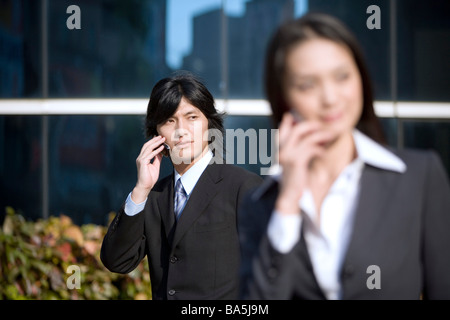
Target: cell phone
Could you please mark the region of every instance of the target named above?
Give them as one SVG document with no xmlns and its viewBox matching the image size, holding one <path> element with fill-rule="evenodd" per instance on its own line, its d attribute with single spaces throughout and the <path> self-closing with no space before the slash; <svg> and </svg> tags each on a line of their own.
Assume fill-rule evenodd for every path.
<svg viewBox="0 0 450 320">
<path fill-rule="evenodd" d="M 304 119 L 299 113 L 294 110 L 291 109 L 289 112 L 290 112 L 294 119 L 294 123 L 296 124 L 304 120 Z"/>
<path fill-rule="evenodd" d="M 169 157 L 170 146 L 168 144 L 164 143 L 163 142 L 164 148 L 161 152 L 163 156 Z"/>
<path fill-rule="evenodd" d="M 170 156 L 169 152 L 170 150 L 170 146 L 168 144 L 164 143 L 163 142 L 164 148 L 161 152 L 162 155 L 168 157 Z M 160 145 L 154 149 L 158 149 L 161 145 Z M 153 136 L 152 138 L 156 137 L 157 136 Z"/>
</svg>

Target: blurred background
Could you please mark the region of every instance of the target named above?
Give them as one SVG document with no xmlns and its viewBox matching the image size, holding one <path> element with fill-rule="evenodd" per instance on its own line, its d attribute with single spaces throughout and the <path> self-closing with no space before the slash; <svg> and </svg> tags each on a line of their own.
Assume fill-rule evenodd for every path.
<svg viewBox="0 0 450 320">
<path fill-rule="evenodd" d="M 12 207 L 28 219 L 46 218 L 66 214 L 77 224 L 92 223 L 106 225 L 109 212 L 118 210 L 136 182 L 135 160 L 144 142 L 143 121 L 151 89 L 158 80 L 177 70 L 189 70 L 200 76 L 216 98 L 218 108 L 228 113 L 224 126 L 229 129 L 271 129 L 270 110 L 264 99 L 262 85 L 264 53 L 268 38 L 282 21 L 300 16 L 310 10 L 330 13 L 342 19 L 354 32 L 362 45 L 375 86 L 376 112 L 381 118 L 389 144 L 394 147 L 410 147 L 437 150 L 450 176 L 450 0 L 222 0 L 0 0 L 0 212 L 3 217 L 6 205 Z M 381 9 L 381 29 L 367 29 L 366 22 L 371 14 L 365 11 L 373 3 Z M 72 13 L 65 13 L 70 4 L 80 7 L 81 29 L 67 29 L 66 22 Z M 261 163 L 240 165 L 259 174 Z M 171 168 L 167 160 L 163 165 L 161 177 L 170 173 Z"/>
</svg>

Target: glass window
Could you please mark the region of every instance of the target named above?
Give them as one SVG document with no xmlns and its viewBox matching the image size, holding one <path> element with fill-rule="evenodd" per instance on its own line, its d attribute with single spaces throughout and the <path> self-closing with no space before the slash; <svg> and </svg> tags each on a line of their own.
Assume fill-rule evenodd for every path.
<svg viewBox="0 0 450 320">
<path fill-rule="evenodd" d="M 449 17 L 450 7 L 450 1 L 444 0 L 433 1 L 433 5 L 419 0 L 398 0 L 397 5 L 397 26 L 398 56 L 397 60 L 398 68 L 398 100 L 413 101 L 450 101 L 450 92 L 449 88 L 450 82 L 450 21 Z"/>
<path fill-rule="evenodd" d="M 0 4 L 0 98 L 54 98 L 90 98 L 149 97 L 151 89 L 157 81 L 177 70 L 189 70 L 199 75 L 216 99 L 263 99 L 263 66 L 267 42 L 277 26 L 285 20 L 298 17 L 309 11 L 318 11 L 332 14 L 344 21 L 355 34 L 362 47 L 373 81 L 376 100 L 450 102 L 450 64 L 450 1 L 435 0 L 432 6 L 420 0 L 358 0 L 194 0 L 103 0 L 79 1 L 81 29 L 69 29 L 65 23 L 74 13 L 65 12 L 74 2 L 67 0 L 2 0 Z M 105 115 L 101 116 L 55 115 L 48 116 L 0 115 L 0 210 L 9 205 L 31 218 L 43 217 L 46 204 L 44 190 L 48 188 L 49 215 L 68 214 L 78 223 L 106 223 L 108 212 L 118 210 L 136 182 L 136 159 L 145 141 L 142 115 Z M 226 139 L 226 160 L 259 174 L 269 167 L 272 148 L 272 124 L 269 116 L 232 116 L 225 117 Z M 450 124 L 448 120 L 413 120 L 381 118 L 388 145 L 436 149 L 450 174 Z M 381 9 L 381 29 L 369 29 L 367 8 L 375 3 Z M 171 173 L 173 168 L 168 158 L 163 158 L 160 179 Z M 391 48 L 391 33 L 395 30 L 396 48 Z M 47 157 L 43 149 L 48 144 L 48 162 L 42 163 Z M 47 167 L 49 176 L 43 177 Z M 396 51 L 395 61 L 391 55 Z M 396 25 L 390 24 L 392 17 Z"/>
<path fill-rule="evenodd" d="M 110 211 L 117 211 L 136 183 L 136 166 L 135 161 L 145 140 L 143 133 L 143 116 L 51 116 L 49 124 L 49 201 L 50 215 L 58 215 L 64 213 L 73 217 L 76 223 L 106 223 L 107 215 Z"/>
<path fill-rule="evenodd" d="M 373 80 L 376 100 L 390 100 L 393 96 L 403 100 L 426 101 L 450 101 L 450 94 L 448 89 L 450 61 L 450 21 L 447 14 L 450 10 L 450 1 L 437 0 L 430 6 L 419 0 L 396 0 L 395 26 L 390 26 L 391 0 L 376 1 L 381 13 L 381 29 L 368 29 L 366 23 L 369 16 L 367 9 L 374 2 L 369 0 L 354 1 L 350 0 L 198 0 L 194 1 L 174 0 L 132 0 L 128 1 L 106 0 L 84 1 L 79 3 L 81 29 L 70 30 L 66 24 L 72 15 L 65 10 L 74 3 L 68 0 L 48 1 L 45 9 L 42 1 L 23 0 L 19 1 L 6 0 L 1 2 L 0 27 L 0 97 L 39 97 L 43 95 L 53 97 L 148 97 L 152 87 L 157 80 L 179 69 L 191 70 L 201 76 L 216 98 L 263 98 L 262 82 L 263 62 L 267 41 L 277 25 L 287 19 L 299 16 L 308 11 L 319 11 L 332 14 L 342 19 L 355 33 L 363 48 Z M 391 62 L 391 31 L 396 28 L 397 58 Z M 396 66 L 398 92 L 391 92 L 391 66 Z M 41 41 L 45 40 L 49 63 L 43 64 Z M 48 92 L 43 93 L 43 72 L 48 75 Z M 44 8 L 48 21 L 41 21 Z M 42 32 L 45 25 L 48 32 L 47 38 Z"/>
<path fill-rule="evenodd" d="M 214 96 L 220 96 L 221 76 L 221 4 L 221 0 L 194 1 L 172 0 L 94 1 L 80 3 L 81 29 L 70 30 L 65 26 L 70 14 L 65 14 L 67 7 L 73 3 L 67 0 L 49 2 L 49 96 L 54 97 L 148 97 L 153 86 L 158 80 L 179 69 L 191 70 L 204 79 Z"/>
<path fill-rule="evenodd" d="M 42 193 L 42 155 L 41 116 L 0 116 L 0 217 L 4 217 L 5 207 L 9 206 L 28 217 L 36 219 L 42 217 L 41 201 Z"/>
<path fill-rule="evenodd" d="M 165 55 L 166 0 L 143 1 L 139 0 L 125 1 L 108 0 L 86 1 L 79 3 L 80 29 L 70 29 L 65 25 L 71 14 L 66 13 L 67 9 L 74 1 L 60 0 L 58 1 L 49 1 L 48 13 L 49 35 L 48 49 L 49 53 L 49 97 L 133 97 L 138 96 L 149 97 L 151 88 L 155 82 L 167 74 L 170 70 L 166 63 Z"/>
<path fill-rule="evenodd" d="M 305 1 L 282 0 L 250 1 L 236 1 L 226 1 L 224 9 L 227 14 L 227 32 L 226 39 L 228 59 L 226 61 L 227 65 L 225 67 L 228 73 L 226 76 L 228 86 L 227 91 L 229 98 L 262 98 L 264 95 L 262 83 L 263 79 L 264 63 L 266 48 L 270 37 L 278 25 L 287 20 L 294 18 L 296 11 L 307 9 L 300 5 L 306 6 Z"/>
<path fill-rule="evenodd" d="M 398 144 L 398 133 L 397 135 L 398 121 L 400 120 L 393 118 L 380 118 L 380 120 L 383 131 L 386 141 L 387 145 L 391 147 L 396 148 Z"/>
<path fill-rule="evenodd" d="M 374 89 L 375 99 L 380 100 L 392 100 L 391 86 L 390 65 L 390 0 L 380 0 L 376 1 L 370 0 L 341 0 L 337 1 L 321 0 L 309 0 L 309 11 L 317 11 L 327 13 L 336 16 L 344 22 L 356 36 L 362 48 L 369 70 L 373 84 Z M 380 9 L 380 25 L 381 29 L 369 29 L 367 26 L 367 20 L 372 15 L 367 13 L 367 8 L 375 3 Z"/>
<path fill-rule="evenodd" d="M 51 116 L 49 124 L 49 195 L 50 215 L 58 215 L 64 213 L 71 216 L 77 224 L 90 223 L 106 224 L 108 212 L 118 210 L 135 185 L 137 176 L 136 165 L 136 159 L 142 147 L 146 140 L 143 133 L 143 116 Z M 272 164 L 267 160 L 271 155 L 271 121 L 269 117 L 255 116 L 229 116 L 224 119 L 227 137 L 233 138 L 235 142 L 225 145 L 233 147 L 226 154 L 231 163 L 241 166 L 258 174 L 262 173 L 260 168 L 267 168 Z M 172 173 L 173 167 L 168 158 L 163 158 L 160 175 L 160 179 Z M 258 144 L 257 154 L 252 154 L 248 151 Z"/>
<path fill-rule="evenodd" d="M 450 151 L 449 147 L 450 135 L 450 121 L 442 120 L 429 120 L 431 121 L 420 120 L 414 121 L 411 120 L 403 122 L 404 136 L 404 143 L 405 147 L 424 149 L 433 149 L 439 154 L 450 178 Z"/>
<path fill-rule="evenodd" d="M 169 53 L 167 57 L 173 70 L 183 69 L 192 71 L 203 79 L 207 87 L 216 98 L 223 97 L 222 66 L 224 57 L 222 54 L 223 47 L 222 42 L 221 32 L 223 21 L 221 0 L 199 0 L 195 1 L 171 0 L 166 3 L 168 3 L 168 9 L 167 16 Z"/>
<path fill-rule="evenodd" d="M 19 1 L 11 0 L 5 0 L 0 2 L 0 98 L 27 98 L 41 96 L 42 94 L 41 78 L 42 74 L 41 57 L 41 2 L 30 0 Z"/>
<path fill-rule="evenodd" d="M 275 134 L 271 131 L 272 125 L 272 121 L 270 117 L 266 116 L 226 116 L 224 124 L 226 130 L 225 141 L 225 158 L 228 163 L 234 164 L 260 175 L 264 175 L 264 168 L 268 169 L 272 165 L 271 161 L 272 151 L 272 145 L 275 141 Z"/>
</svg>

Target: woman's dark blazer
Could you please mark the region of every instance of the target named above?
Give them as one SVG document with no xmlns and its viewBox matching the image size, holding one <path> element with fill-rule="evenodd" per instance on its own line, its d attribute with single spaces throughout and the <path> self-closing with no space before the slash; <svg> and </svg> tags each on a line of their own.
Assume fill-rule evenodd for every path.
<svg viewBox="0 0 450 320">
<path fill-rule="evenodd" d="M 360 183 L 360 191 L 351 238 L 340 273 L 343 299 L 450 299 L 450 190 L 448 176 L 438 156 L 432 151 L 403 150 L 395 153 L 408 165 L 405 173 L 399 173 L 376 168 L 366 164 L 363 170 Z M 303 236 L 292 250 L 286 254 L 279 253 L 271 246 L 267 236 L 267 225 L 273 210 L 278 193 L 278 183 L 273 180 L 267 179 L 262 186 L 251 192 L 246 198 L 239 214 L 240 219 L 239 223 L 242 254 L 241 275 L 241 297 L 248 299 L 326 299 L 313 274 L 313 269 Z M 381 287 L 377 289 L 368 284 L 374 271 L 371 266 L 378 266 Z"/>
</svg>

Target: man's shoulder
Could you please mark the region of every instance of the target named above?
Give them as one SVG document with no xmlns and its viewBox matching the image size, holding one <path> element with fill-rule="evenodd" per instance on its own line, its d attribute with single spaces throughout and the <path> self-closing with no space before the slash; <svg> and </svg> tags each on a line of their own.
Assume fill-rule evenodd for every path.
<svg viewBox="0 0 450 320">
<path fill-rule="evenodd" d="M 241 179 L 250 179 L 248 178 L 262 179 L 259 175 L 243 167 L 231 164 L 214 164 L 212 165 L 218 166 L 219 170 L 221 170 L 222 174 L 227 177 L 231 177 Z"/>
<path fill-rule="evenodd" d="M 152 189 L 152 191 L 161 192 L 166 188 L 167 188 L 169 184 L 173 181 L 173 174 L 170 174 L 166 176 L 159 179 Z"/>
<path fill-rule="evenodd" d="M 230 164 L 223 164 L 213 163 L 208 166 L 207 171 L 212 180 L 216 182 L 221 181 L 229 186 L 229 188 L 236 188 L 238 191 L 242 185 L 251 186 L 256 186 L 262 183 L 263 179 L 257 174 L 246 169 L 242 167 Z"/>
</svg>

